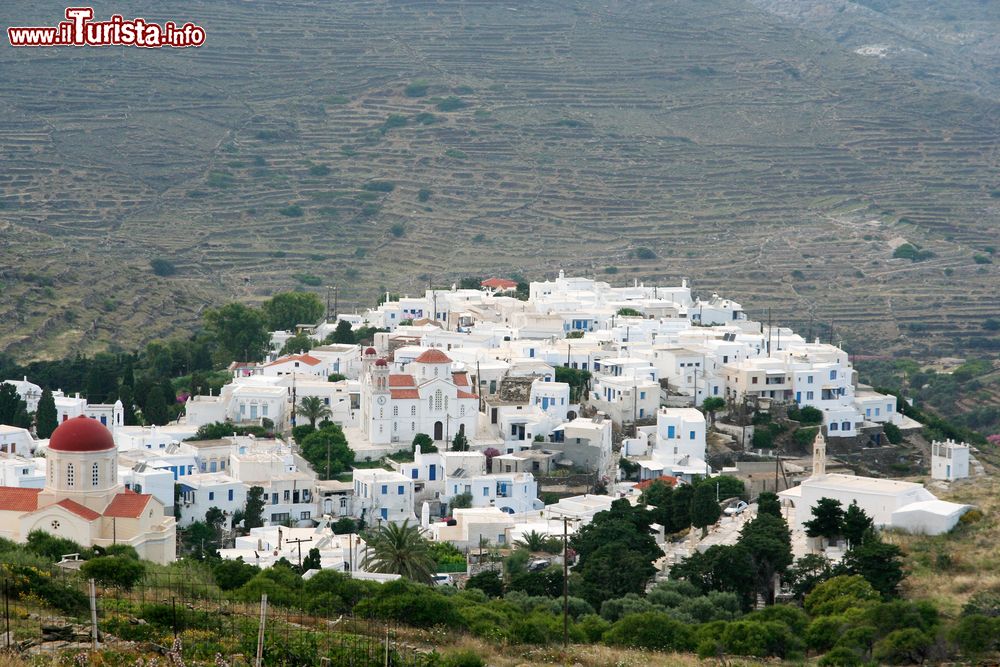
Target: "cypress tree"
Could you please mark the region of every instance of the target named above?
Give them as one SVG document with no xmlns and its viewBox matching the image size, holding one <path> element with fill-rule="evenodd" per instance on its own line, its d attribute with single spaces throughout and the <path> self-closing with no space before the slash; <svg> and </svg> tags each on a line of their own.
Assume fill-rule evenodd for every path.
<svg viewBox="0 0 1000 667">
<path fill-rule="evenodd" d="M 48 439 L 58 425 L 58 417 L 52 392 L 46 388 L 43 391 L 38 403 L 36 414 L 36 433 L 38 438 L 43 439 Z"/>
</svg>

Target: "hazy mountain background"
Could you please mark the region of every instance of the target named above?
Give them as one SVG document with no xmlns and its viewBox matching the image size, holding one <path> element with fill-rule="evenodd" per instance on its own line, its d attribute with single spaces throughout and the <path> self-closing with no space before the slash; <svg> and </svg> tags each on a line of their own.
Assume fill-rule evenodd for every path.
<svg viewBox="0 0 1000 667">
<path fill-rule="evenodd" d="M 27 358 L 134 345 L 192 327 L 205 307 L 235 299 L 256 301 L 278 290 L 338 288 L 341 309 L 371 305 L 381 289 L 410 294 L 472 275 L 553 276 L 560 268 L 617 282 L 691 279 L 703 295 L 717 290 L 742 302 L 760 319 L 770 306 L 774 320 L 847 343 L 853 351 L 879 355 L 903 349 L 962 354 L 1000 346 L 990 321 L 1000 316 L 998 133 L 1000 129 L 1000 3 L 975 0 L 765 0 L 325 1 L 324 0 L 95 2 L 98 18 L 115 14 L 202 24 L 209 36 L 202 49 L 0 49 L 0 349 Z M 9 0 L 0 7 L 2 25 L 55 25 L 66 4 Z M 925 260 L 892 258 L 903 241 L 917 246 Z"/>
</svg>

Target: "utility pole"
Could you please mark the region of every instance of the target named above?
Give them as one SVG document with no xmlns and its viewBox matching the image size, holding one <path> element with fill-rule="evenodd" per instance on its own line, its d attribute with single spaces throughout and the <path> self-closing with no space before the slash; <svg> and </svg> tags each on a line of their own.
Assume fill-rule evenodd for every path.
<svg viewBox="0 0 1000 667">
<path fill-rule="evenodd" d="M 327 286 L 326 295 L 326 320 L 329 321 L 331 312 L 331 302 L 330 298 L 331 290 L 330 286 Z"/>
<path fill-rule="evenodd" d="M 563 586 L 563 610 L 564 614 L 563 623 L 563 631 L 564 649 L 568 647 L 568 543 L 567 539 L 568 533 L 568 518 L 564 515 L 562 518 L 564 526 L 563 537 L 563 573 L 564 577 Z"/>
<path fill-rule="evenodd" d="M 298 563 L 300 572 L 302 568 L 302 562 L 301 543 L 306 542 L 312 542 L 312 537 L 304 539 L 300 538 L 294 539 L 286 538 L 284 543 L 292 543 L 297 544 L 298 548 Z"/>
<path fill-rule="evenodd" d="M 297 395 L 295 381 L 295 377 L 293 373 L 292 388 L 292 398 L 291 419 L 291 423 L 293 430 L 296 425 L 296 407 Z"/>
</svg>

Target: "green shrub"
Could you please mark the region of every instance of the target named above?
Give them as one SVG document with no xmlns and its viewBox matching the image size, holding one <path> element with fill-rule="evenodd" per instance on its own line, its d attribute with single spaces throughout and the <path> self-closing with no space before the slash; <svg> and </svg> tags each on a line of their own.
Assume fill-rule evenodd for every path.
<svg viewBox="0 0 1000 667">
<path fill-rule="evenodd" d="M 590 643 L 597 643 L 601 641 L 605 633 L 611 628 L 611 624 L 600 616 L 595 614 L 587 614 L 582 616 L 577 620 L 576 625 L 586 638 L 586 641 Z"/>
<path fill-rule="evenodd" d="M 513 607 L 502 602 L 495 604 L 470 605 L 458 608 L 458 613 L 471 634 L 484 639 L 495 642 L 501 642 L 509 639 L 508 628 L 515 615 Z"/>
<path fill-rule="evenodd" d="M 874 645 L 873 658 L 882 664 L 921 664 L 925 661 L 933 640 L 921 631 L 914 628 L 907 628 L 894 631 Z"/>
<path fill-rule="evenodd" d="M 856 652 L 844 647 L 837 647 L 822 656 L 818 663 L 821 667 L 860 667 L 865 663 L 862 659 Z"/>
<path fill-rule="evenodd" d="M 801 640 L 783 623 L 772 621 L 761 622 L 745 620 L 728 623 L 722 636 L 722 642 L 727 653 L 746 656 L 763 657 L 773 656 L 783 658 L 790 654 L 794 654 L 801 650 L 802 646 Z"/>
<path fill-rule="evenodd" d="M 982 615 L 976 614 L 962 617 L 951 630 L 951 638 L 964 656 L 976 656 L 994 650 L 1000 649 L 1000 619 Z"/>
<path fill-rule="evenodd" d="M 441 661 L 441 667 L 485 667 L 486 663 L 476 652 L 470 649 L 462 649 L 445 655 Z"/>
<path fill-rule="evenodd" d="M 437 625 L 453 627 L 462 627 L 462 620 L 453 601 L 431 588 L 400 579 L 383 585 L 372 594 L 361 600 L 355 607 L 355 613 L 360 616 L 391 620 L 418 627 L 431 627 Z"/>
<path fill-rule="evenodd" d="M 141 561 L 125 556 L 104 556 L 90 559 L 82 565 L 81 572 L 85 577 L 93 579 L 102 585 L 129 590 L 145 576 L 145 566 Z"/>
<path fill-rule="evenodd" d="M 403 237 L 405 234 L 405 226 L 401 223 L 396 223 L 391 226 L 389 231 L 394 237 L 399 238 Z"/>
<path fill-rule="evenodd" d="M 439 111 L 446 112 L 459 110 L 466 107 L 467 105 L 464 101 L 457 97 L 453 96 L 450 96 L 442 100 L 437 103 L 436 107 Z"/>
<path fill-rule="evenodd" d="M 155 275 L 162 277 L 166 277 L 176 274 L 177 270 L 175 265 L 170 261 L 160 258 L 151 259 L 150 265 Z"/>
<path fill-rule="evenodd" d="M 302 217 L 304 213 L 302 207 L 297 204 L 292 204 L 282 208 L 278 212 L 282 215 L 288 217 Z"/>
<path fill-rule="evenodd" d="M 430 84 L 424 80 L 415 80 L 404 88 L 404 94 L 408 97 L 422 97 L 426 95 Z"/>
<path fill-rule="evenodd" d="M 372 181 L 367 183 L 363 186 L 366 191 L 388 193 L 393 191 L 395 187 L 394 183 L 390 181 Z"/>
<path fill-rule="evenodd" d="M 617 622 L 605 633 L 604 640 L 611 645 L 666 651 L 693 651 L 696 647 L 694 630 L 690 626 L 675 619 L 663 612 L 646 612 L 626 616 Z"/>
<path fill-rule="evenodd" d="M 811 617 L 840 614 L 850 609 L 871 606 L 882 600 L 879 594 L 861 575 L 840 575 L 818 584 L 804 599 L 804 608 Z"/>
</svg>

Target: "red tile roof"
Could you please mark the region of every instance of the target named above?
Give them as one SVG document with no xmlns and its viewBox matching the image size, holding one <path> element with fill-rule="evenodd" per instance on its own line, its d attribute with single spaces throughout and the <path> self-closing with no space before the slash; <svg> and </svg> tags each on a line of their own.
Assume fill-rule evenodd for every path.
<svg viewBox="0 0 1000 667">
<path fill-rule="evenodd" d="M 462 399 L 477 399 L 479 398 L 477 394 L 472 393 L 459 390 L 457 393 L 457 398 Z"/>
<path fill-rule="evenodd" d="M 63 499 L 55 504 L 86 520 L 91 521 L 100 518 L 101 515 L 97 512 L 81 504 L 69 499 Z"/>
<path fill-rule="evenodd" d="M 454 384 L 458 386 L 469 386 L 469 382 L 467 374 L 464 372 L 459 373 L 453 373 L 452 375 Z"/>
<path fill-rule="evenodd" d="M 451 363 L 452 360 L 445 354 L 442 351 L 432 348 L 425 351 L 414 360 L 417 363 Z"/>
<path fill-rule="evenodd" d="M 481 282 L 481 286 L 498 289 L 512 289 L 517 287 L 517 282 L 509 279 L 497 278 L 490 278 Z"/>
<path fill-rule="evenodd" d="M 666 475 L 664 475 L 657 478 L 642 481 L 636 484 L 635 489 L 644 490 L 657 481 L 662 482 L 670 486 L 676 486 L 678 479 L 677 477 Z"/>
<path fill-rule="evenodd" d="M 126 518 L 138 518 L 144 510 L 152 496 L 148 494 L 128 493 L 118 493 L 105 510 L 104 515 L 109 517 Z"/>
<path fill-rule="evenodd" d="M 391 397 L 393 399 L 418 399 L 420 398 L 418 389 L 413 388 L 409 388 L 405 389 L 390 389 Z"/>
<path fill-rule="evenodd" d="M 0 511 L 8 511 L 29 512 L 37 509 L 38 495 L 42 489 L 35 489 L 12 487 L 0 486 Z"/>
<path fill-rule="evenodd" d="M 389 379 L 389 387 L 412 387 L 416 386 L 413 376 L 408 374 L 390 374 Z"/>
<path fill-rule="evenodd" d="M 310 366 L 314 366 L 320 364 L 322 360 L 307 354 L 303 354 L 301 355 L 291 355 L 277 359 L 269 364 L 267 364 L 268 367 L 289 362 L 300 361 Z"/>
</svg>

